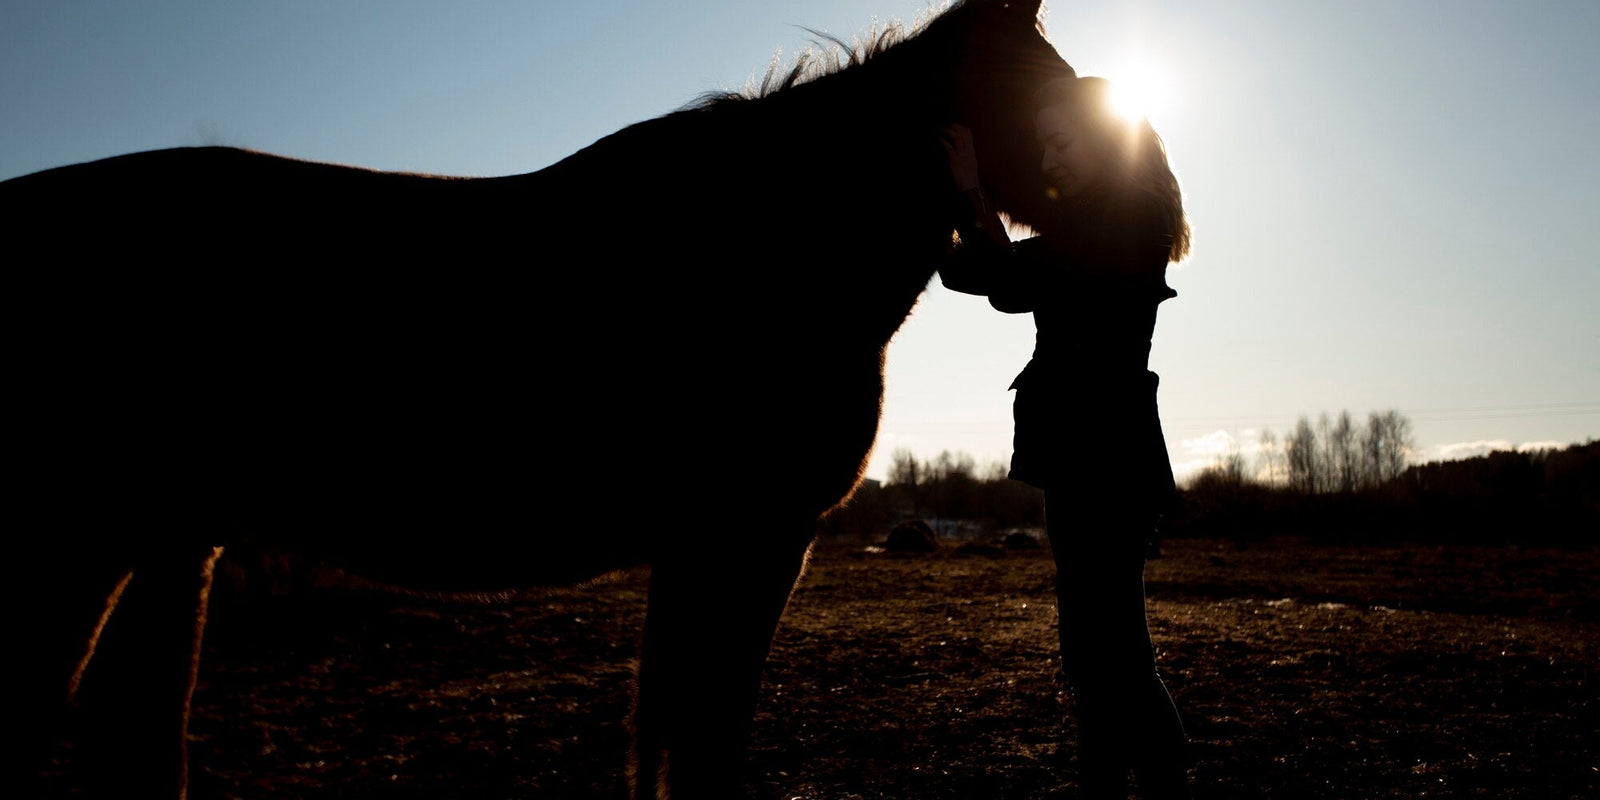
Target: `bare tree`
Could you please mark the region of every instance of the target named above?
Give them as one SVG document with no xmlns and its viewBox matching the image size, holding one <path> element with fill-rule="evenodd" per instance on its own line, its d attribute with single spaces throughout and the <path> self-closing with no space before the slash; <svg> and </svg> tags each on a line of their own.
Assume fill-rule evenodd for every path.
<svg viewBox="0 0 1600 800">
<path fill-rule="evenodd" d="M 1258 459 L 1260 465 L 1258 469 L 1258 480 L 1270 485 L 1275 485 L 1286 479 L 1286 467 L 1284 463 L 1284 451 L 1280 446 L 1276 433 L 1269 429 L 1264 429 L 1260 435 Z"/>
<path fill-rule="evenodd" d="M 982 507 L 980 486 L 974 474 L 976 467 L 975 458 L 964 452 L 955 455 L 947 450 L 941 452 L 927 472 L 931 478 L 930 497 L 933 513 L 939 516 L 960 519 L 970 519 L 981 515 Z"/>
<path fill-rule="evenodd" d="M 1383 423 L 1378 412 L 1369 412 L 1367 423 L 1360 438 L 1360 463 L 1361 483 L 1368 487 L 1374 487 L 1382 482 L 1380 465 L 1382 460 L 1382 433 Z"/>
<path fill-rule="evenodd" d="M 1411 453 L 1414 448 L 1410 421 L 1395 408 L 1380 412 L 1373 412 L 1369 415 L 1368 428 L 1363 448 L 1364 455 L 1369 461 L 1375 482 L 1380 484 L 1396 478 L 1405 471 Z"/>
<path fill-rule="evenodd" d="M 943 450 L 939 455 L 929 471 L 931 476 L 936 480 L 940 480 L 963 477 L 969 479 L 973 479 L 976 471 L 976 462 L 972 456 L 964 452 L 953 454 L 948 450 Z"/>
<path fill-rule="evenodd" d="M 1351 492 L 1357 489 L 1360 457 L 1356 445 L 1357 433 L 1349 410 L 1344 410 L 1325 432 L 1324 447 L 1332 490 L 1340 492 Z"/>
<path fill-rule="evenodd" d="M 1328 412 L 1321 412 L 1316 423 L 1317 446 L 1315 456 L 1317 464 L 1316 471 L 1316 491 L 1320 493 L 1330 493 L 1336 490 L 1336 453 L 1330 446 L 1332 438 L 1332 425 Z"/>
<path fill-rule="evenodd" d="M 893 452 L 887 479 L 887 485 L 895 488 L 899 494 L 909 500 L 912 506 L 911 512 L 914 517 L 921 517 L 927 489 L 926 467 L 920 463 L 909 449 L 900 448 Z"/>
<path fill-rule="evenodd" d="M 922 477 L 922 468 L 912 452 L 907 449 L 901 448 L 893 452 L 886 483 L 890 485 L 898 485 L 914 487 L 920 484 Z"/>
<path fill-rule="evenodd" d="M 1224 453 L 1218 455 L 1211 469 L 1230 485 L 1237 486 L 1242 485 L 1245 480 L 1245 461 L 1237 440 L 1230 438 L 1228 447 Z"/>
<path fill-rule="evenodd" d="M 1308 417 L 1302 415 L 1298 420 L 1294 429 L 1285 440 L 1285 455 L 1290 488 L 1303 493 L 1310 494 L 1319 490 L 1321 479 L 1319 472 L 1320 460 L 1318 456 L 1318 446 L 1317 437 Z"/>
</svg>

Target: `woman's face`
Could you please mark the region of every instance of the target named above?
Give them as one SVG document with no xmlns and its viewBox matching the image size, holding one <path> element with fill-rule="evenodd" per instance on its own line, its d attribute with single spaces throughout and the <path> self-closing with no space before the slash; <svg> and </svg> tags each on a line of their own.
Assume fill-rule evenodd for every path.
<svg viewBox="0 0 1600 800">
<path fill-rule="evenodd" d="M 1060 105 L 1043 107 L 1036 116 L 1036 138 L 1043 152 L 1041 168 L 1049 184 L 1065 199 L 1082 193 L 1094 183 L 1104 165 L 1104 154 L 1096 147 L 1095 140 L 1081 113 Z"/>
</svg>

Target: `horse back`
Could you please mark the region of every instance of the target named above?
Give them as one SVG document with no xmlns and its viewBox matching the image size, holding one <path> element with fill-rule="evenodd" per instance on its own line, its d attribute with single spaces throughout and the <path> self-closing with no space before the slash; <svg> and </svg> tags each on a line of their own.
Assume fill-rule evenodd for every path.
<svg viewBox="0 0 1600 800">
<path fill-rule="evenodd" d="M 212 527 L 268 517 L 331 528 L 378 516 L 469 514 L 473 499 L 503 493 L 517 478 L 504 471 L 530 435 L 522 428 L 528 376 L 507 362 L 513 341 L 523 344 L 516 305 L 519 274 L 473 230 L 492 228 L 505 207 L 495 179 L 442 178 L 321 164 L 226 148 L 187 148 L 140 153 L 35 173 L 0 184 L 0 203 L 27 254 L 7 275 L 20 336 L 14 362 L 25 423 L 19 442 L 39 498 L 75 515 L 161 514 L 181 528 L 180 517 L 192 516 Z"/>
<path fill-rule="evenodd" d="M 730 276 L 730 255 L 714 247 L 688 247 L 689 275 L 662 271 L 668 226 L 657 221 L 645 241 L 600 240 L 602 227 L 570 209 L 609 181 L 591 168 L 549 200 L 549 180 L 525 176 L 468 179 L 380 172 L 223 148 L 188 148 L 140 153 L 42 172 L 0 184 L 0 205 L 40 247 L 10 276 L 25 334 L 18 364 L 27 429 L 20 442 L 37 503 L 69 512 L 57 519 L 63 530 L 106 530 L 107 519 L 154 517 L 223 541 L 235 530 L 286 532 L 353 556 L 387 546 L 394 554 L 388 573 L 483 576 L 484 555 L 513 544 L 541 561 L 614 566 L 649 558 L 649 520 L 621 519 L 577 559 L 560 540 L 594 523 L 621 492 L 626 509 L 664 509 L 698 501 L 701 493 L 750 498 L 769 485 L 804 494 L 807 513 L 820 513 L 851 488 L 875 433 L 881 386 L 881 343 L 840 340 L 826 328 L 827 314 L 766 294 L 785 275 L 762 264 L 758 249 L 740 246 L 750 277 Z M 458 544 L 459 567 L 445 565 L 446 551 L 393 547 L 401 538 L 446 533 Z M 774 471 L 745 481 L 734 464 L 767 451 L 794 454 Z M 627 475 L 665 456 L 673 475 L 638 482 Z M 774 426 L 783 436 L 752 449 L 745 432 Z M 703 292 L 708 282 L 763 296 Z M 571 242 L 591 243 L 572 256 L 552 252 Z"/>
</svg>

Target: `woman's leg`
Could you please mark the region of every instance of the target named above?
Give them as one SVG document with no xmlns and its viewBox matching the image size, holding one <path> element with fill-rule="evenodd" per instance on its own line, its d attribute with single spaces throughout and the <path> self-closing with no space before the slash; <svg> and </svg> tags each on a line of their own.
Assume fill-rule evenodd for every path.
<svg viewBox="0 0 1600 800">
<path fill-rule="evenodd" d="M 1047 527 L 1057 568 L 1057 596 L 1062 663 L 1073 697 L 1074 716 L 1078 729 L 1078 770 L 1083 800 L 1126 799 L 1130 771 L 1136 774 L 1141 796 L 1149 800 L 1189 797 L 1186 770 L 1186 738 L 1175 706 L 1156 671 L 1154 653 L 1146 620 L 1143 578 L 1145 544 L 1154 526 L 1135 522 L 1136 515 L 1104 513 L 1104 498 L 1087 499 L 1083 508 L 1054 493 L 1046 499 Z"/>
</svg>

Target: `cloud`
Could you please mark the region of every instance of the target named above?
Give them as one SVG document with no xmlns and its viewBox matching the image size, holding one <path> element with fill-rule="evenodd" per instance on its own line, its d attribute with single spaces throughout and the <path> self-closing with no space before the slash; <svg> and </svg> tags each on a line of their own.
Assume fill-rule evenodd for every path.
<svg viewBox="0 0 1600 800">
<path fill-rule="evenodd" d="M 1233 434 L 1225 430 L 1219 429 L 1201 436 L 1182 440 L 1179 444 L 1178 450 L 1187 460 L 1202 459 L 1208 462 L 1232 451 L 1238 446 L 1238 441 Z"/>
<path fill-rule="evenodd" d="M 1450 461 L 1477 457 L 1498 451 L 1509 451 L 1526 452 L 1567 448 L 1569 443 L 1553 441 L 1524 442 L 1517 445 L 1505 439 L 1497 439 L 1454 443 L 1441 445 L 1429 452 L 1425 451 L 1423 460 L 1432 461 Z"/>
<path fill-rule="evenodd" d="M 1430 456 L 1429 460 L 1449 461 L 1475 457 L 1496 451 L 1507 451 L 1513 449 L 1512 443 L 1507 440 L 1498 439 L 1496 440 L 1482 440 L 1447 444 L 1438 446 Z"/>
<path fill-rule="evenodd" d="M 1245 428 L 1236 432 L 1223 429 L 1218 429 L 1200 436 L 1179 441 L 1171 456 L 1174 476 L 1181 481 L 1217 464 L 1225 457 L 1236 453 L 1244 459 L 1246 471 L 1257 473 L 1257 479 L 1267 479 L 1264 473 L 1266 460 L 1262 455 L 1268 450 L 1282 450 L 1280 442 L 1269 445 L 1262 442 L 1262 430 L 1254 428 Z"/>
<path fill-rule="evenodd" d="M 1517 445 L 1518 452 L 1528 452 L 1542 450 L 1561 450 L 1573 445 L 1569 442 L 1562 442 L 1547 440 L 1546 441 L 1526 442 Z"/>
<path fill-rule="evenodd" d="M 1181 482 L 1212 466 L 1236 444 L 1233 434 L 1220 429 L 1202 436 L 1181 440 L 1170 454 L 1171 464 L 1175 478 Z"/>
<path fill-rule="evenodd" d="M 1267 483 L 1280 482 L 1284 479 L 1282 455 L 1285 444 L 1275 435 L 1271 441 L 1263 441 L 1264 430 L 1259 428 L 1245 428 L 1234 431 L 1218 429 L 1206 434 L 1179 441 L 1171 454 L 1174 475 L 1181 482 L 1196 475 L 1205 469 L 1218 465 L 1224 457 L 1235 453 L 1241 457 L 1246 476 Z"/>
</svg>

